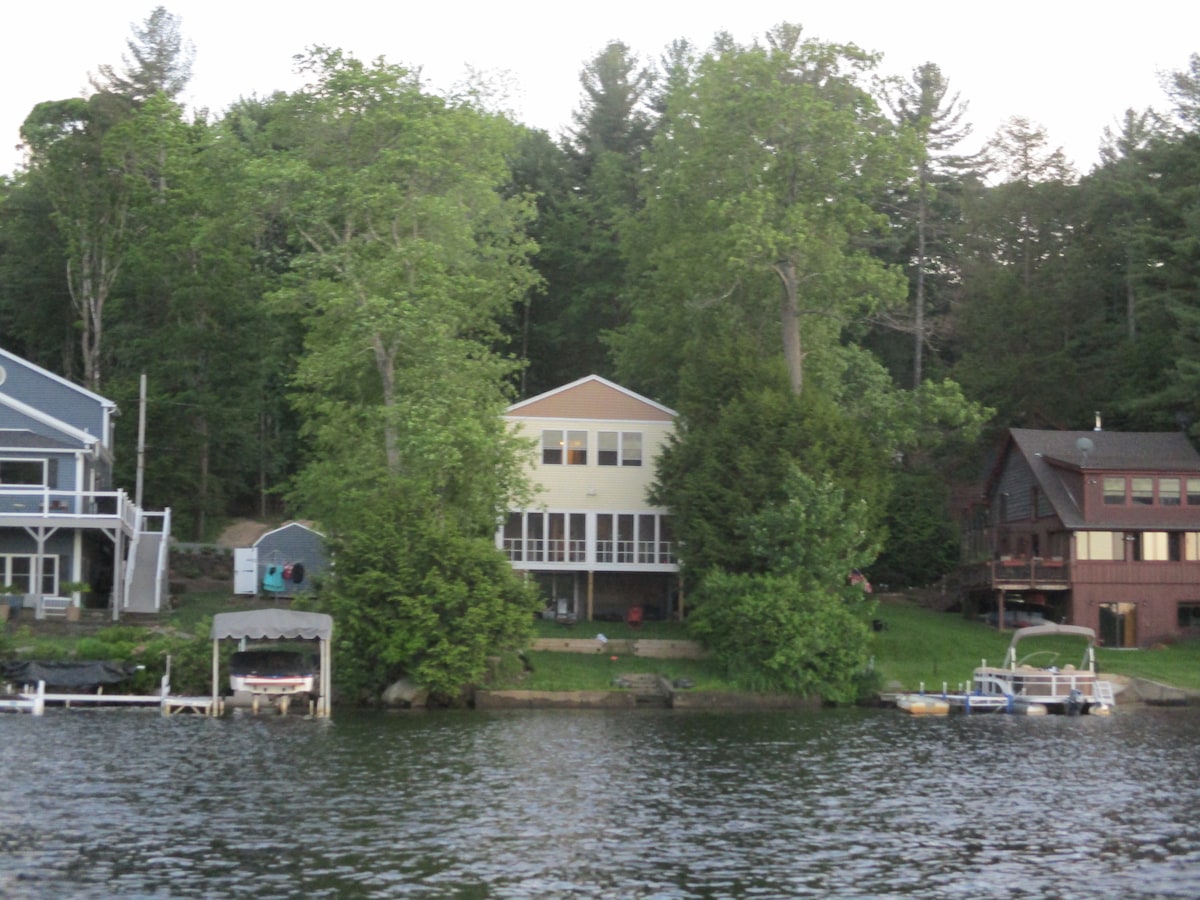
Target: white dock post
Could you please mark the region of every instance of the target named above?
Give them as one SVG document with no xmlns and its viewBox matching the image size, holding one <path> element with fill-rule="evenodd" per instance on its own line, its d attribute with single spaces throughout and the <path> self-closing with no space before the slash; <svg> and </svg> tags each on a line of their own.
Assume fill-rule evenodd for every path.
<svg viewBox="0 0 1200 900">
<path fill-rule="evenodd" d="M 39 679 L 32 709 L 32 714 L 36 716 L 41 716 L 44 712 L 45 681 Z"/>
</svg>

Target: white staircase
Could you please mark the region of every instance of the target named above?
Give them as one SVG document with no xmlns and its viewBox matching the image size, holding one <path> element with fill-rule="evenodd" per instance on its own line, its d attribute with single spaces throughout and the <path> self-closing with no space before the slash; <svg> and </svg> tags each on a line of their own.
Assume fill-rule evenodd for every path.
<svg viewBox="0 0 1200 900">
<path fill-rule="evenodd" d="M 160 564 L 167 535 L 159 532 L 142 532 L 138 536 L 131 550 L 127 575 L 126 593 L 123 611 L 134 613 L 156 613 L 161 608 L 163 579 Z"/>
</svg>

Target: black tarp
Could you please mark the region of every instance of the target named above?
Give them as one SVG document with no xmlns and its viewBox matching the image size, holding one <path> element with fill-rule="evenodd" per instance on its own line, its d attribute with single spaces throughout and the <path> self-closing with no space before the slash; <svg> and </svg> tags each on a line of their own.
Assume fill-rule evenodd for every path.
<svg viewBox="0 0 1200 900">
<path fill-rule="evenodd" d="M 48 688 L 69 689 L 75 691 L 94 691 L 98 686 L 116 684 L 125 681 L 136 672 L 136 667 L 127 663 L 107 661 L 62 661 L 21 660 L 0 662 L 0 679 L 22 685 L 33 685 L 43 680 Z"/>
</svg>

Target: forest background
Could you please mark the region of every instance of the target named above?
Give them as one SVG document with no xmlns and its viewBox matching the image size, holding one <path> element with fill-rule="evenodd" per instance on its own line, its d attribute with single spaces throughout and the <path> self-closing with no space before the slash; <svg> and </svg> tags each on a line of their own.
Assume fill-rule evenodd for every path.
<svg viewBox="0 0 1200 900">
<path fill-rule="evenodd" d="M 179 536 L 203 541 L 232 515 L 314 517 L 341 542 L 341 573 L 361 600 L 410 578 L 408 597 L 446 595 L 444 606 L 389 601 L 398 630 L 354 607 L 360 634 L 410 634 L 461 609 L 492 610 L 460 633 L 500 638 L 513 626 L 498 609 L 463 599 L 463 570 L 494 586 L 504 575 L 486 546 L 503 510 L 527 497 L 521 448 L 499 423 L 505 404 L 596 372 L 679 410 L 678 433 L 660 468 L 654 498 L 676 512 L 685 573 L 749 604 L 802 583 L 805 597 L 843 579 L 849 560 L 889 583 L 929 584 L 957 562 L 957 521 L 997 439 L 1009 426 L 1090 429 L 1098 410 L 1111 430 L 1197 430 L 1200 411 L 1200 54 L 1164 81 L 1164 109 L 1127 110 L 1102 140 L 1099 166 L 1080 177 L 1040 125 L 1014 116 L 975 157 L 955 152 L 970 130 L 968 105 L 933 61 L 903 79 L 879 78 L 873 53 L 807 38 L 799 25 L 779 24 L 748 45 L 719 34 L 706 49 L 678 40 L 649 62 L 615 41 L 583 66 L 574 128 L 560 141 L 494 110 L 488 83 L 433 95 L 412 69 L 316 46 L 298 61 L 305 88 L 241 100 L 219 115 L 189 114 L 177 100 L 190 75 L 189 48 L 178 19 L 160 7 L 134 29 L 121 65 L 99 65 L 89 96 L 38 103 L 22 127 L 28 164 L 0 183 L 0 339 L 4 347 L 136 410 L 140 375 L 149 383 L 144 487 L 148 506 L 172 506 Z M 394 668 L 421 655 L 398 636 L 364 655 Z M 135 429 L 118 429 L 118 482 L 133 483 Z M 380 585 L 378 560 L 399 545 L 408 571 Z M 518 606 L 535 602 L 507 583 L 499 593 Z M 451 686 L 465 670 L 428 676 Z"/>
</svg>

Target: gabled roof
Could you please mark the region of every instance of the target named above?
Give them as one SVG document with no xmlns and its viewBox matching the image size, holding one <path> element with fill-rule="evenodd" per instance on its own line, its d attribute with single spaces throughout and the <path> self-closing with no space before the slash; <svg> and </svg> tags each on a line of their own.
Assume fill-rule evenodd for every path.
<svg viewBox="0 0 1200 900">
<path fill-rule="evenodd" d="M 0 429 L 0 448 L 18 450 L 47 450 L 78 451 L 78 444 L 71 444 L 24 429 Z"/>
<path fill-rule="evenodd" d="M 7 350 L 0 348 L 0 363 L 6 362 L 21 366 L 36 372 L 47 378 L 84 396 L 95 401 L 105 408 L 116 409 L 116 402 L 101 396 L 65 378 L 39 366 Z"/>
<path fill-rule="evenodd" d="M 63 435 L 89 447 L 99 442 L 99 437 L 91 434 L 0 391 L 0 404 L 14 411 L 19 414 L 60 432 Z"/>
<path fill-rule="evenodd" d="M 605 421 L 673 421 L 677 414 L 669 408 L 597 375 L 590 375 L 512 405 L 506 410 L 506 415 L 528 418 L 585 419 Z"/>
<path fill-rule="evenodd" d="M 1164 471 L 1171 472 L 1200 472 L 1200 456 L 1182 432 L 1045 431 L 1028 429 L 1010 429 L 1011 438 L 1027 458 L 1038 456 L 1081 471 L 1142 472 Z"/>
<path fill-rule="evenodd" d="M 987 492 L 989 496 L 1013 452 L 1018 453 L 1028 465 L 1038 486 L 1066 528 L 1082 527 L 1119 529 L 1129 524 L 1122 521 L 1121 509 L 1114 507 L 1106 510 L 1111 519 L 1086 521 L 1081 507 L 1082 497 L 1076 497 L 1064 477 L 1067 473 L 1077 473 L 1077 477 L 1087 473 L 1200 473 L 1200 456 L 1183 433 L 1169 432 L 1045 431 L 1028 429 L 1010 429 L 1009 438 L 989 479 Z"/>
</svg>

